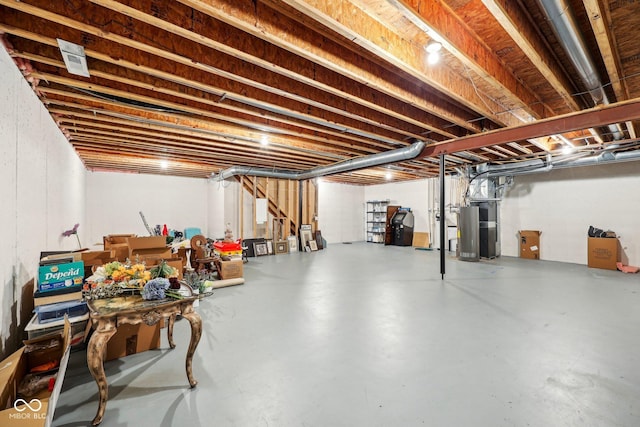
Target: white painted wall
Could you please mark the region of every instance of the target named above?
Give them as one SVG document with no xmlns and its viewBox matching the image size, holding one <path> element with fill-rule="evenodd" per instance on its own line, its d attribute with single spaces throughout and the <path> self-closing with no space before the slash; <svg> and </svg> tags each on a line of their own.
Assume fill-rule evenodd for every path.
<svg viewBox="0 0 640 427">
<path fill-rule="evenodd" d="M 365 241 L 365 187 L 361 186 L 338 184 L 320 181 L 318 185 L 318 227 L 321 231 L 324 239 L 329 243 Z"/>
<path fill-rule="evenodd" d="M 89 227 L 90 243 L 102 245 L 104 235 L 130 233 L 145 236 L 149 235 L 139 214 L 142 210 L 150 227 L 166 224 L 169 229 L 182 230 L 189 227 L 199 227 L 205 235 L 210 237 L 208 226 L 214 220 L 209 218 L 209 180 L 203 179 L 157 175 L 103 172 L 87 172 L 87 216 Z"/>
<path fill-rule="evenodd" d="M 76 249 L 78 245 L 74 237 L 62 238 L 62 232 L 79 222 L 79 236 L 82 242 L 86 236 L 85 202 L 85 169 L 76 154 L 15 66 L 12 60 L 4 49 L 0 49 L 0 172 L 0 198 L 3 202 L 0 211 L 0 222 L 5 233 L 0 251 L 0 357 L 14 349 L 22 338 L 18 329 L 25 326 L 30 317 L 30 313 L 24 313 L 22 294 L 24 288 L 37 274 L 39 255 L 42 250 Z"/>
<path fill-rule="evenodd" d="M 420 180 L 376 185 L 365 187 L 365 200 L 390 200 L 390 204 L 411 208 L 414 215 L 415 222 L 414 227 L 414 232 L 428 232 L 432 247 L 439 248 L 439 222 L 436 215 L 440 211 L 439 201 L 440 193 L 438 177 Z M 446 177 L 445 184 L 446 226 L 453 226 L 457 225 L 457 211 L 450 206 L 459 206 L 461 199 L 459 189 L 459 181 Z"/>
<path fill-rule="evenodd" d="M 631 265 L 640 265 L 640 198 L 637 194 L 640 184 L 640 162 L 614 164 L 556 170 L 549 173 L 515 177 L 515 184 L 507 193 L 501 204 L 502 238 L 502 255 L 518 256 L 518 244 L 517 231 L 523 229 L 541 230 L 541 259 L 581 264 L 587 264 L 587 231 L 590 224 L 606 230 L 613 230 L 618 234 L 625 256 L 623 260 Z"/>
<path fill-rule="evenodd" d="M 419 232 L 428 232 L 428 200 L 429 196 L 428 187 L 428 180 L 416 180 L 414 181 L 382 184 L 369 186 L 365 187 L 365 201 L 370 200 L 384 200 L 389 199 L 391 205 L 397 205 L 410 208 L 414 215 L 414 231 Z"/>
<path fill-rule="evenodd" d="M 208 181 L 208 221 L 207 226 L 209 237 L 215 238 L 224 237 L 225 226 L 227 222 L 231 222 L 233 228 L 233 218 L 227 218 L 225 215 L 225 188 L 221 182 L 212 181 Z M 234 232 L 234 239 L 238 236 L 237 232 Z"/>
</svg>

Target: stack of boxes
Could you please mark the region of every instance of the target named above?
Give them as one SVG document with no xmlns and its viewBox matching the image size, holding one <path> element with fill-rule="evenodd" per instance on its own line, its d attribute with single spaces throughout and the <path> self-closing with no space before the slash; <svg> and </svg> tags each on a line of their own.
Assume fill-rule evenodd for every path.
<svg viewBox="0 0 640 427">
<path fill-rule="evenodd" d="M 39 269 L 37 289 L 34 295 L 34 306 L 38 321 L 41 324 L 63 319 L 65 314 L 71 317 L 83 316 L 87 311 L 86 304 L 82 299 L 82 288 L 84 277 L 84 262 L 73 258 L 64 260 L 41 261 Z"/>
<path fill-rule="evenodd" d="M 88 321 L 88 312 L 86 304 L 83 300 L 82 287 L 85 274 L 85 266 L 80 253 L 65 253 L 52 256 L 42 256 L 38 272 L 38 280 L 34 295 L 34 308 L 35 314 L 25 328 L 29 340 L 52 333 L 60 333 L 64 327 L 64 315 L 69 318 L 73 346 L 83 343 L 85 332 Z"/>
</svg>

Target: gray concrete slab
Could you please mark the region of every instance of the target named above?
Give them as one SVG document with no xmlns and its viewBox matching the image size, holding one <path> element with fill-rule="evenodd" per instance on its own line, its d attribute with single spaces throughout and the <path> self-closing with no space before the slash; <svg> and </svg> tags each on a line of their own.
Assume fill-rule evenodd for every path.
<svg viewBox="0 0 640 427">
<path fill-rule="evenodd" d="M 439 280 L 439 253 L 363 243 L 329 245 L 324 251 L 253 258 L 245 266 L 246 285 L 220 289 L 202 301 L 198 310 L 204 321 L 204 333 L 194 359 L 194 373 L 200 384 L 189 390 L 183 367 L 189 332 L 188 321 L 178 321 L 175 332 L 178 348 L 169 351 L 164 334 L 162 348 L 105 363 L 111 391 L 103 426 L 434 426 L 640 426 L 640 276 L 577 265 L 507 258 L 471 263 L 448 258 L 445 280 Z M 53 425 L 59 427 L 88 425 L 97 408 L 97 389 L 86 367 L 85 352 L 73 353 Z"/>
</svg>

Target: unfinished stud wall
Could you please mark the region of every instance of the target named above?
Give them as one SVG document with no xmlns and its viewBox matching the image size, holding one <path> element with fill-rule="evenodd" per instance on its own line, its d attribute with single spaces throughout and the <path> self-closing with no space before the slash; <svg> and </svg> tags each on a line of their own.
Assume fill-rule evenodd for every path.
<svg viewBox="0 0 640 427">
<path fill-rule="evenodd" d="M 0 249 L 0 338 L 0 358 L 12 352 L 22 340 L 22 330 L 31 317 L 32 302 L 30 294 L 36 277 L 40 251 L 78 249 L 76 237 L 62 237 L 62 232 L 73 227 L 75 223 L 80 223 L 79 234 L 81 241 L 86 241 L 85 199 L 85 169 L 76 154 L 16 67 L 5 50 L 0 50 L 0 149 L 0 171 L 2 208 L 0 212 L 0 220 L 5 234 Z"/>
<path fill-rule="evenodd" d="M 606 230 L 614 230 L 619 236 L 624 255 L 623 261 L 636 266 L 640 265 L 640 223 L 638 216 L 640 200 L 636 193 L 640 187 L 640 161 L 615 164 L 556 170 L 549 173 L 515 177 L 515 185 L 509 190 L 501 203 L 502 245 L 502 255 L 519 256 L 518 230 L 528 229 L 541 231 L 541 259 L 581 264 L 587 264 L 587 231 L 589 226 L 593 225 Z"/>
</svg>

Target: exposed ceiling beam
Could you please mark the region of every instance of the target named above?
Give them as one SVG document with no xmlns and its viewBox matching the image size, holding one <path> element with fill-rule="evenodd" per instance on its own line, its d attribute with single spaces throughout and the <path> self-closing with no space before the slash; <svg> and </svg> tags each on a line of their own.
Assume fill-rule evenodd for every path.
<svg viewBox="0 0 640 427">
<path fill-rule="evenodd" d="M 311 106 L 324 111 L 376 127 L 385 127 L 385 124 L 358 114 L 317 101 L 298 94 L 294 91 L 290 92 L 218 69 L 196 59 L 180 55 L 161 48 L 110 32 L 106 32 L 99 28 L 62 15 L 21 2 L 16 2 L 8 0 L 0 0 L 0 3 L 16 9 L 65 26 L 71 29 L 76 29 L 142 52 L 149 54 L 226 79 L 233 80 L 250 88 L 254 88 L 289 100 Z M 375 134 L 341 123 L 330 120 L 320 120 L 316 117 L 264 101 L 258 101 L 254 98 L 248 97 L 220 88 L 215 88 L 214 92 L 223 99 L 227 98 L 259 108 L 314 123 L 318 123 L 342 132 L 376 140 L 385 143 L 395 145 L 408 145 L 407 142 L 397 140 L 381 134 Z M 387 131 L 403 134 L 407 137 L 419 137 L 414 134 L 408 134 L 402 130 L 388 126 Z"/>
<path fill-rule="evenodd" d="M 434 156 L 453 153 L 458 151 L 474 149 L 516 141 L 520 141 L 568 132 L 603 126 L 623 121 L 640 119 L 640 97 L 635 99 L 597 107 L 582 111 L 558 116 L 514 127 L 491 131 L 454 140 L 431 144 L 424 149 L 419 157 Z"/>
<path fill-rule="evenodd" d="M 355 103 L 363 107 L 370 109 L 445 136 L 449 138 L 457 136 L 430 124 L 424 120 L 420 121 L 410 116 L 401 114 L 383 105 L 384 100 L 370 101 L 358 97 L 322 82 L 321 69 L 316 69 L 312 78 L 295 72 L 259 57 L 221 43 L 200 33 L 195 32 L 151 15 L 113 0 L 91 0 L 91 2 L 97 4 L 155 27 L 216 50 L 242 61 L 256 65 L 268 72 L 272 72 L 285 77 L 326 92 L 340 99 L 344 99 Z M 309 64 L 294 64 L 292 66 L 298 66 L 303 69 Z M 263 56 L 267 46 L 261 46 Z"/>
<path fill-rule="evenodd" d="M 529 59 L 531 63 L 543 76 L 562 98 L 571 111 L 581 110 L 579 106 L 572 96 L 569 83 L 555 60 L 549 53 L 547 48 L 539 38 L 516 2 L 512 0 L 482 0 L 482 2 L 515 43 Z"/>
<path fill-rule="evenodd" d="M 231 3 L 227 0 L 178 0 L 183 4 L 254 36 L 366 86 L 374 88 L 387 96 L 391 96 L 422 110 L 474 132 L 482 130 L 478 125 L 469 121 L 471 117 L 460 108 L 458 114 L 452 114 L 452 105 L 447 105 L 418 86 L 410 90 L 406 83 L 386 70 L 367 62 L 363 56 L 353 52 L 347 53 L 330 39 L 331 35 L 308 31 L 300 32 L 305 27 L 284 14 L 279 15 L 268 10 L 262 12 L 265 7 L 262 3 L 249 0 L 235 0 Z M 465 106 L 467 97 L 475 96 L 472 86 L 466 83 L 467 91 L 459 97 Z M 277 10 L 283 6 L 277 2 L 266 2 Z M 446 76 L 442 75 L 441 89 L 446 90 Z"/>
<path fill-rule="evenodd" d="M 423 29 L 434 39 L 442 43 L 444 48 L 485 81 L 496 91 L 502 94 L 504 99 L 503 103 L 509 102 L 511 112 L 523 122 L 545 117 L 553 114 L 552 109 L 544 104 L 531 90 L 513 76 L 512 71 L 506 67 L 486 45 L 482 43 L 469 27 L 441 0 L 432 0 L 427 3 L 419 0 L 388 0 L 395 5 L 419 28 Z"/>
<path fill-rule="evenodd" d="M 621 101 L 630 98 L 629 90 L 625 81 L 621 78 L 619 53 L 613 44 L 612 35 L 608 28 L 606 18 L 607 10 L 602 8 L 599 0 L 583 0 L 584 5 L 603 61 L 605 65 L 609 79 L 617 101 Z M 629 121 L 625 123 L 631 138 L 635 138 L 636 134 L 633 122 Z"/>
</svg>

